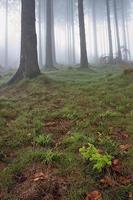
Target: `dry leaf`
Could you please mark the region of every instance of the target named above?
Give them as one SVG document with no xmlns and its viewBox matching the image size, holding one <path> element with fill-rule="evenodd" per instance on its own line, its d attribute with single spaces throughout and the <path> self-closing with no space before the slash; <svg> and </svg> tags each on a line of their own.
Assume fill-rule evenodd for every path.
<svg viewBox="0 0 133 200">
<path fill-rule="evenodd" d="M 125 152 L 127 152 L 129 150 L 130 146 L 131 145 L 127 144 L 125 145 L 120 145 L 119 147 L 120 151 Z"/>
<path fill-rule="evenodd" d="M 100 180 L 100 183 L 107 186 L 113 186 L 114 184 L 114 182 L 110 177 L 106 176 L 104 178 Z"/>
<path fill-rule="evenodd" d="M 41 181 L 39 180 L 44 180 L 48 178 L 48 174 L 45 174 L 41 172 L 40 173 L 36 173 L 34 176 L 34 182 Z"/>
<path fill-rule="evenodd" d="M 119 159 L 114 159 L 112 163 L 112 167 L 113 171 L 120 173 L 121 171 L 121 163 Z"/>
<path fill-rule="evenodd" d="M 123 139 L 128 139 L 128 137 L 129 137 L 127 133 L 123 133 L 122 136 Z"/>
<path fill-rule="evenodd" d="M 130 192 L 129 195 L 129 199 L 127 200 L 133 200 L 133 192 Z"/>
<path fill-rule="evenodd" d="M 90 193 L 89 193 L 86 198 L 86 200 L 102 200 L 102 195 L 100 191 L 94 191 Z"/>
</svg>

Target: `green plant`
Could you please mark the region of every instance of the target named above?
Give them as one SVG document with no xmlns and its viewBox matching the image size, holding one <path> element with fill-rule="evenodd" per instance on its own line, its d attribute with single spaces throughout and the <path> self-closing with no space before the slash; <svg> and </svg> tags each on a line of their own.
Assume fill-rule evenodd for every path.
<svg viewBox="0 0 133 200">
<path fill-rule="evenodd" d="M 35 143 L 39 144 L 41 146 L 46 146 L 52 143 L 52 135 L 48 134 L 49 135 L 40 135 L 35 138 Z"/>
<path fill-rule="evenodd" d="M 117 142 L 115 142 L 108 136 L 106 137 L 100 137 L 99 140 L 99 144 L 102 145 L 103 148 L 108 154 L 115 155 L 118 153 L 118 144 L 115 143 Z"/>
<path fill-rule="evenodd" d="M 65 138 L 64 137 L 63 143 L 67 145 L 68 144 L 69 145 L 75 143 L 81 142 L 87 139 L 87 137 L 83 134 L 79 133 L 75 133 L 70 136 Z"/>
<path fill-rule="evenodd" d="M 100 114 L 100 117 L 103 119 L 107 118 L 111 118 L 120 117 L 120 113 L 119 113 L 115 111 L 113 111 L 107 110 L 107 111 Z"/>
<path fill-rule="evenodd" d="M 88 147 L 87 148 L 83 147 L 79 149 L 79 150 L 81 154 L 85 160 L 90 160 L 93 164 L 93 166 L 94 164 L 93 169 L 99 171 L 97 172 L 101 172 L 104 167 L 107 166 L 111 166 L 112 161 L 111 163 L 112 157 L 108 154 L 107 153 L 104 155 L 100 154 L 98 150 L 97 150 L 93 144 L 88 143 Z"/>
<path fill-rule="evenodd" d="M 58 162 L 61 158 L 62 154 L 58 152 L 53 152 L 52 150 L 48 150 L 44 152 L 42 151 L 38 151 L 32 152 L 31 156 L 33 161 L 39 161 L 47 164 L 55 162 Z"/>
</svg>

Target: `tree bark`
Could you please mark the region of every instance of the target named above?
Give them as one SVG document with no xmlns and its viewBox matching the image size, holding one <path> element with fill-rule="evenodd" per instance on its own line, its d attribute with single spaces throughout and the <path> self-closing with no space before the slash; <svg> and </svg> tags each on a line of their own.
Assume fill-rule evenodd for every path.
<svg viewBox="0 0 133 200">
<path fill-rule="evenodd" d="M 126 31 L 125 15 L 125 7 L 124 9 L 125 5 L 124 0 L 121 0 L 121 6 L 122 18 L 122 22 L 123 36 L 123 42 L 125 50 L 127 50 L 127 44 Z M 128 61 L 128 52 L 125 52 L 124 56 L 124 60 L 127 61 Z"/>
<path fill-rule="evenodd" d="M 16 73 L 13 77 L 9 82 L 9 83 L 13 83 L 17 81 L 21 80 L 25 78 L 32 78 L 36 77 L 40 74 L 39 65 L 38 67 L 37 48 L 37 39 L 35 27 L 35 0 L 21 0 L 22 4 L 21 19 L 21 47 L 20 64 L 18 69 Z"/>
<path fill-rule="evenodd" d="M 54 31 L 54 23 L 53 8 L 53 0 L 47 0 L 46 3 L 47 12 L 46 21 L 46 62 L 45 67 L 51 69 L 49 68 L 54 68 L 54 65 L 56 61 L 55 54 L 55 46 Z"/>
<path fill-rule="evenodd" d="M 114 2 L 114 15 L 116 30 L 116 35 L 117 41 L 118 55 L 119 62 L 123 61 L 122 60 L 122 57 L 120 43 L 119 31 L 118 22 L 117 8 L 117 5 L 116 0 L 114 0 L 113 4 Z"/>
<path fill-rule="evenodd" d="M 88 68 L 89 64 L 88 63 L 87 52 L 86 45 L 86 41 L 85 28 L 84 15 L 83 0 L 78 0 L 78 7 L 79 23 L 80 39 L 80 57 L 81 55 L 80 60 L 80 67 L 83 68 Z"/>
<path fill-rule="evenodd" d="M 39 0 L 38 3 L 38 23 L 39 27 L 38 25 L 39 31 L 39 64 L 41 68 L 43 66 L 42 57 L 42 14 L 41 16 L 42 10 L 42 0 Z"/>
<path fill-rule="evenodd" d="M 92 11 L 93 25 L 93 29 L 94 41 L 93 39 L 94 43 L 94 58 L 97 63 L 98 60 L 98 53 L 97 42 L 98 44 L 97 39 L 97 33 L 96 18 L 96 1 L 94 0 L 92 0 Z"/>
<path fill-rule="evenodd" d="M 111 22 L 110 13 L 110 9 L 109 0 L 106 0 L 106 4 L 107 16 L 107 20 L 108 30 L 109 44 L 109 62 L 112 63 L 113 63 L 113 50 L 112 39 L 112 35 Z"/>
<path fill-rule="evenodd" d="M 5 58 L 4 65 L 7 69 L 8 67 L 8 9 L 9 11 L 8 6 L 8 0 L 6 0 L 5 11 L 5 20 L 6 18 L 5 23 Z"/>
<path fill-rule="evenodd" d="M 52 9 L 51 16 L 52 14 L 51 21 L 51 29 L 52 33 L 51 31 L 52 39 L 52 47 L 53 53 L 52 51 L 53 55 L 53 62 L 55 67 L 57 64 L 56 60 L 56 56 L 55 43 L 55 37 L 54 24 L 54 1 L 52 0 L 51 11 Z"/>
</svg>

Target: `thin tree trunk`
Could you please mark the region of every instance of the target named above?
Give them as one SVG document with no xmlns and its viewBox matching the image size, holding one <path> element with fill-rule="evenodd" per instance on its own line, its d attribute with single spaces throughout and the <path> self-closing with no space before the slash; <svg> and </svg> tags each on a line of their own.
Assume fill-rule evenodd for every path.
<svg viewBox="0 0 133 200">
<path fill-rule="evenodd" d="M 52 15 L 51 18 L 51 28 L 52 42 L 52 47 L 53 61 L 55 67 L 57 65 L 56 58 L 55 42 L 55 36 L 54 23 L 54 1 L 52 0 L 51 9 L 52 10 L 51 15 Z"/>
<path fill-rule="evenodd" d="M 106 4 L 107 16 L 107 20 L 108 30 L 109 44 L 109 62 L 112 63 L 113 63 L 113 50 L 112 39 L 112 35 L 111 22 L 110 13 L 110 9 L 109 0 L 106 0 Z"/>
<path fill-rule="evenodd" d="M 123 61 L 122 60 L 122 57 L 120 43 L 119 31 L 118 22 L 117 8 L 117 5 L 116 0 L 114 0 L 113 4 L 114 2 L 114 15 L 116 30 L 116 35 L 117 41 L 118 55 L 119 62 Z"/>
<path fill-rule="evenodd" d="M 54 27 L 53 11 L 53 0 L 47 0 L 46 5 L 47 10 L 46 13 L 47 11 L 46 22 L 46 63 L 45 67 L 51 69 L 49 68 L 54 68 L 55 56 L 54 51 L 55 53 L 55 45 L 53 39 L 54 41 L 54 29 L 53 25 Z"/>
<path fill-rule="evenodd" d="M 72 31 L 72 64 L 75 64 L 76 63 L 75 54 L 75 33 L 74 20 L 74 2 L 75 4 L 74 0 L 71 0 L 71 17 Z"/>
<path fill-rule="evenodd" d="M 42 61 L 42 23 L 41 16 L 42 2 L 43 1 L 39 0 L 38 3 L 38 15 L 39 21 L 38 19 L 39 27 L 39 65 L 42 67 L 43 66 Z"/>
<path fill-rule="evenodd" d="M 125 50 L 127 50 L 127 42 L 126 33 L 126 28 L 125 17 L 125 13 L 124 6 L 125 8 L 124 4 L 125 6 L 124 1 L 125 0 L 121 0 L 121 4 L 122 8 L 121 6 L 122 14 L 122 22 L 123 36 L 123 41 Z M 127 51 L 124 53 L 124 60 L 128 61 L 128 55 Z"/>
<path fill-rule="evenodd" d="M 37 51 L 37 40 L 35 26 L 35 0 L 21 0 L 22 4 L 21 19 L 21 47 L 20 64 L 18 69 L 16 73 L 13 77 L 9 82 L 9 83 L 13 83 L 22 79 L 27 78 L 33 78 L 39 75 L 40 73 L 40 72 L 38 64 Z"/>
<path fill-rule="evenodd" d="M 97 42 L 97 33 L 96 18 L 96 1 L 94 0 L 92 0 L 92 10 L 93 24 L 93 30 L 94 40 L 93 38 L 94 44 L 94 58 L 96 61 L 97 63 L 98 59 L 98 55 Z"/>
<path fill-rule="evenodd" d="M 79 23 L 80 39 L 80 57 L 81 55 L 80 60 L 80 67 L 83 68 L 88 68 L 88 60 L 87 56 L 86 41 L 85 29 L 84 16 L 84 11 L 83 4 L 83 0 L 78 0 L 78 9 L 79 19 Z"/>
<path fill-rule="evenodd" d="M 5 20 L 6 18 L 5 23 L 5 58 L 4 65 L 7 69 L 8 67 L 8 9 L 9 11 L 8 6 L 8 0 L 6 0 L 5 13 Z"/>
<path fill-rule="evenodd" d="M 67 49 L 68 61 L 68 65 L 71 65 L 72 63 L 71 59 L 72 61 L 71 56 L 72 56 L 71 53 L 71 29 L 70 14 L 70 0 L 67 0 L 67 17 L 65 18 L 67 18 L 66 22 L 67 36 Z"/>
</svg>

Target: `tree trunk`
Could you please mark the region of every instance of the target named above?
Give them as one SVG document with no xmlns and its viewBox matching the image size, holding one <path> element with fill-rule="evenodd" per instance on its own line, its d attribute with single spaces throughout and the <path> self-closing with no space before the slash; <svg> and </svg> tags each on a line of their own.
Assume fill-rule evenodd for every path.
<svg viewBox="0 0 133 200">
<path fill-rule="evenodd" d="M 109 44 L 109 62 L 112 63 L 113 63 L 113 50 L 112 39 L 112 35 L 111 22 L 110 13 L 110 9 L 109 0 L 106 0 L 106 4 L 107 16 L 107 20 L 108 30 Z"/>
<path fill-rule="evenodd" d="M 113 4 L 114 2 L 114 15 L 116 30 L 116 35 L 117 41 L 118 55 L 118 59 L 120 63 L 122 61 L 122 57 L 120 43 L 119 31 L 118 22 L 117 8 L 117 5 L 116 0 L 114 0 Z"/>
<path fill-rule="evenodd" d="M 83 68 L 88 68 L 88 60 L 87 56 L 86 41 L 85 28 L 84 15 L 83 0 L 78 0 L 78 7 L 79 23 L 80 39 L 80 57 L 81 55 L 80 60 L 80 67 Z"/>
<path fill-rule="evenodd" d="M 43 66 L 42 59 L 42 19 L 41 21 L 42 17 L 41 15 L 42 11 L 41 13 L 42 9 L 41 11 L 42 7 L 42 0 L 39 0 L 38 3 L 38 19 L 39 17 L 38 22 L 39 28 L 38 26 L 39 30 L 39 64 L 41 68 Z"/>
<path fill-rule="evenodd" d="M 46 3 L 47 12 L 46 21 L 46 63 L 45 67 L 51 69 L 49 68 L 54 68 L 54 65 L 56 61 L 55 54 L 55 48 L 54 33 L 54 27 L 53 6 L 53 0 L 47 0 Z"/>
<path fill-rule="evenodd" d="M 124 0 L 121 0 L 121 4 L 122 18 L 122 22 L 123 36 L 123 42 L 125 50 L 127 50 L 127 45 L 126 31 L 125 15 L 125 8 L 124 10 L 125 5 Z M 124 54 L 124 60 L 127 61 L 128 61 L 128 52 L 126 51 Z"/>
<path fill-rule="evenodd" d="M 35 0 L 22 0 L 21 22 L 21 47 L 20 64 L 18 69 L 16 73 L 13 77 L 9 82 L 9 83 L 13 83 L 22 79 L 27 78 L 32 78 L 36 77 L 40 74 L 39 65 L 38 67 L 37 48 L 37 40 L 35 26 Z"/>
<path fill-rule="evenodd" d="M 5 58 L 4 65 L 7 69 L 8 67 L 8 9 L 9 11 L 8 6 L 8 0 L 6 0 L 5 11 L 5 20 L 6 18 L 5 23 Z"/>
<path fill-rule="evenodd" d="M 97 33 L 96 18 L 96 1 L 94 0 L 92 0 L 92 10 L 93 24 L 93 29 L 94 41 L 93 39 L 94 43 L 94 58 L 97 63 L 98 60 L 98 56 L 97 41 Z"/>
<path fill-rule="evenodd" d="M 57 65 L 56 58 L 55 44 L 55 37 L 54 24 L 54 1 L 52 0 L 51 9 L 52 10 L 51 15 L 52 15 L 51 18 L 51 29 L 52 33 L 51 31 L 52 39 L 52 46 L 53 60 L 54 66 L 56 66 Z"/>
<path fill-rule="evenodd" d="M 73 50 L 72 54 L 73 60 L 73 64 L 77 63 L 76 62 L 76 60 L 75 56 L 76 58 L 75 53 L 75 30 L 74 17 L 74 10 L 75 4 L 74 0 L 71 0 L 71 5 L 72 9 L 71 7 L 72 13 L 72 18 L 71 16 L 72 24 L 72 52 Z"/>
</svg>

